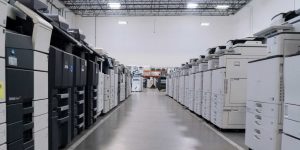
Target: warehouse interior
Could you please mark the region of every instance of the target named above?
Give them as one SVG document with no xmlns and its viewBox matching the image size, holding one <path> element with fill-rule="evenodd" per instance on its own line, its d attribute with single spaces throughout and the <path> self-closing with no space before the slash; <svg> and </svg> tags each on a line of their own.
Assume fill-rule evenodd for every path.
<svg viewBox="0 0 300 150">
<path fill-rule="evenodd" d="M 0 0 L 0 65 L 0 150 L 155 150 L 298 150 L 300 146 L 300 100 L 299 86 L 300 66 L 300 0 L 295 0 Z"/>
</svg>

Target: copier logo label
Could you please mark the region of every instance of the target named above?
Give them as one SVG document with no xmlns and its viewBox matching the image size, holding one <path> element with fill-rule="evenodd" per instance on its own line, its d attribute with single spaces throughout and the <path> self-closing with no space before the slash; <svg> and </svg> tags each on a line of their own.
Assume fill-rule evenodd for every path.
<svg viewBox="0 0 300 150">
<path fill-rule="evenodd" d="M 14 101 L 22 99 L 21 98 L 21 96 L 17 97 L 9 97 L 9 101 Z"/>
<path fill-rule="evenodd" d="M 69 67 L 68 64 L 65 64 L 64 66 L 64 70 L 65 68 L 66 70 L 70 68 Z"/>
</svg>

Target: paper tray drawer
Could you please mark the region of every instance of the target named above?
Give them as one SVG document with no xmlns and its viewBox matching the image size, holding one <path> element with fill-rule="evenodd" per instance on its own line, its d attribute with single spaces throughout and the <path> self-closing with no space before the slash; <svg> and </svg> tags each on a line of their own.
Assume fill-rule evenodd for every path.
<svg viewBox="0 0 300 150">
<path fill-rule="evenodd" d="M 46 114 L 32 118 L 34 119 L 34 132 L 36 132 L 43 129 L 48 127 L 48 114 Z"/>
<path fill-rule="evenodd" d="M 284 119 L 283 132 L 296 137 L 299 138 L 300 138 L 300 130 L 299 132 L 300 126 L 300 122 L 295 121 L 284 118 L 286 119 Z"/>
<path fill-rule="evenodd" d="M 36 150 L 48 150 L 48 128 L 46 128 L 42 130 L 35 133 L 34 134 L 34 146 Z"/>
<path fill-rule="evenodd" d="M 280 149 L 285 150 L 299 150 L 300 144 L 300 140 L 298 139 L 296 139 L 287 135 L 283 134 L 282 139 L 282 148 Z"/>
<path fill-rule="evenodd" d="M 48 113 L 48 99 L 44 99 L 46 100 L 33 101 L 34 109 L 34 116 L 37 116 Z"/>
</svg>

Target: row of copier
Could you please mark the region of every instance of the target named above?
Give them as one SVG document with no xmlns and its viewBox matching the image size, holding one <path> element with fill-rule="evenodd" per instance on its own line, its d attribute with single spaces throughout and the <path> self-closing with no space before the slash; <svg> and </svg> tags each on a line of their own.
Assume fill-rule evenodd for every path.
<svg viewBox="0 0 300 150">
<path fill-rule="evenodd" d="M 297 150 L 300 146 L 300 100 L 300 94 L 299 90 L 300 84 L 300 69 L 296 66 L 300 64 L 300 10 L 278 14 L 272 18 L 272 23 L 269 27 L 257 33 L 252 37 L 227 41 L 226 46 L 219 46 L 208 49 L 207 55 L 191 60 L 180 67 L 174 68 L 167 78 L 166 93 L 191 111 L 202 117 L 220 129 L 245 129 L 245 143 L 250 149 L 257 150 Z"/>
<path fill-rule="evenodd" d="M 0 0 L 0 103 L 0 150 L 54 150 L 63 149 L 77 136 L 84 130 L 87 129 L 95 123 L 101 114 L 107 113 L 131 95 L 131 74 L 128 68 L 109 56 L 102 49 L 93 49 L 84 41 L 85 37 L 79 29 L 71 29 L 66 21 L 60 16 L 47 13 L 48 9 L 46 4 L 38 0 Z"/>
</svg>

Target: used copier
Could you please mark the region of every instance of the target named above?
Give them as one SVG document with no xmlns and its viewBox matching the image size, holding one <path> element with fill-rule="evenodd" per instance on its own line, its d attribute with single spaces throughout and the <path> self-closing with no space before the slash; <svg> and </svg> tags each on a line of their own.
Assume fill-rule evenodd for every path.
<svg viewBox="0 0 300 150">
<path fill-rule="evenodd" d="M 212 48 L 208 49 L 208 54 L 205 59 L 208 63 L 207 69 L 203 71 L 203 88 L 202 105 L 202 115 L 206 120 L 210 121 L 211 117 L 211 93 L 212 75 L 212 69 L 214 69 L 218 63 L 218 57 L 214 54 L 216 50 L 216 48 Z"/>
<path fill-rule="evenodd" d="M 194 105 L 193 110 L 196 114 L 201 115 L 201 111 L 202 105 L 201 107 L 202 101 L 202 80 L 203 82 L 202 78 L 203 78 L 201 71 L 200 73 L 200 65 L 203 61 L 205 57 L 206 56 L 201 55 L 197 62 L 197 66 L 198 66 L 196 70 L 195 71 L 195 81 L 194 98 Z"/>
<path fill-rule="evenodd" d="M 187 107 L 190 109 L 188 110 L 194 111 L 194 107 L 195 91 L 195 73 L 196 73 L 198 69 L 198 65 L 197 63 L 198 59 L 196 58 L 194 59 L 190 59 L 191 68 L 190 66 L 189 71 L 189 90 L 188 94 L 189 92 Z"/>
<path fill-rule="evenodd" d="M 184 73 L 185 75 L 185 69 L 184 71 L 185 67 L 185 64 L 182 64 L 179 71 L 179 92 L 178 90 L 179 97 L 178 95 L 178 100 L 180 104 L 183 104 L 185 97 L 185 77 Z"/>
<path fill-rule="evenodd" d="M 218 54 L 219 59 L 217 67 L 212 71 L 212 84 L 211 107 L 211 122 L 221 129 L 245 129 L 246 103 L 246 96 L 247 74 L 247 70 L 248 62 L 252 60 L 264 57 L 266 54 L 266 45 L 264 44 L 265 40 L 264 38 L 246 38 L 244 39 L 229 40 L 227 44 L 226 49 L 217 50 L 215 54 Z"/>
<path fill-rule="evenodd" d="M 201 62 L 199 64 L 200 80 L 200 89 L 201 87 L 200 92 L 201 92 L 200 95 L 201 93 L 200 98 L 201 96 L 200 100 L 201 99 L 200 103 L 201 107 L 201 112 L 200 114 L 203 118 L 206 114 L 206 107 L 204 99 L 204 73 L 207 69 L 208 67 L 208 63 L 205 55 L 204 58 L 203 56 L 201 60 L 200 58 Z"/>
<path fill-rule="evenodd" d="M 5 37 L 5 52 L 1 51 L 0 56 L 5 58 L 5 70 L 6 80 L 4 83 L 0 78 L 0 101 L 6 97 L 6 122 L 7 126 L 2 126 L 2 128 L 7 128 L 6 132 L 0 132 L 6 134 L 6 135 L 1 136 L 1 144 L 6 140 L 7 148 L 9 150 L 21 150 L 26 149 L 30 150 L 37 149 L 48 149 L 48 58 L 51 35 L 53 27 L 46 21 L 33 11 L 19 2 L 16 2 L 11 5 L 6 3 L 4 8 L 1 6 L 5 11 L 8 7 L 8 14 L 5 13 L 0 15 L 2 20 L 7 17 L 7 29 Z M 1 20 L 2 34 L 5 33 L 3 22 Z M 1 43 L 4 41 L 4 36 L 1 36 Z M 40 7 L 45 7 L 45 5 L 40 5 Z M 2 5 L 3 1 L 1 1 L 0 5 Z M 4 47 L 4 43 L 0 44 Z"/>
<path fill-rule="evenodd" d="M 183 105 L 187 107 L 188 107 L 189 95 L 189 70 L 191 66 L 188 62 L 184 65 L 183 70 L 184 82 L 184 86 L 185 84 L 183 91 L 184 89 L 184 94 Z"/>
<path fill-rule="evenodd" d="M 247 99 L 246 130 L 246 137 L 245 141 L 247 146 L 252 149 L 259 150 L 269 149 L 270 150 L 280 150 L 282 145 L 282 150 L 298 149 L 297 144 L 298 131 L 297 124 L 299 114 L 295 115 L 299 110 L 295 101 L 295 95 L 296 93 L 294 87 L 297 83 L 298 79 L 293 76 L 297 74 L 297 69 L 293 63 L 296 57 L 290 56 L 299 52 L 300 43 L 299 22 L 299 11 L 293 11 L 286 13 L 282 13 L 272 18 L 272 23 L 270 27 L 255 34 L 257 36 L 261 36 L 267 38 L 267 57 L 249 62 L 248 66 Z M 284 122 L 283 119 L 283 103 L 285 103 L 284 112 Z M 284 133 L 282 135 L 282 128 Z"/>
</svg>

